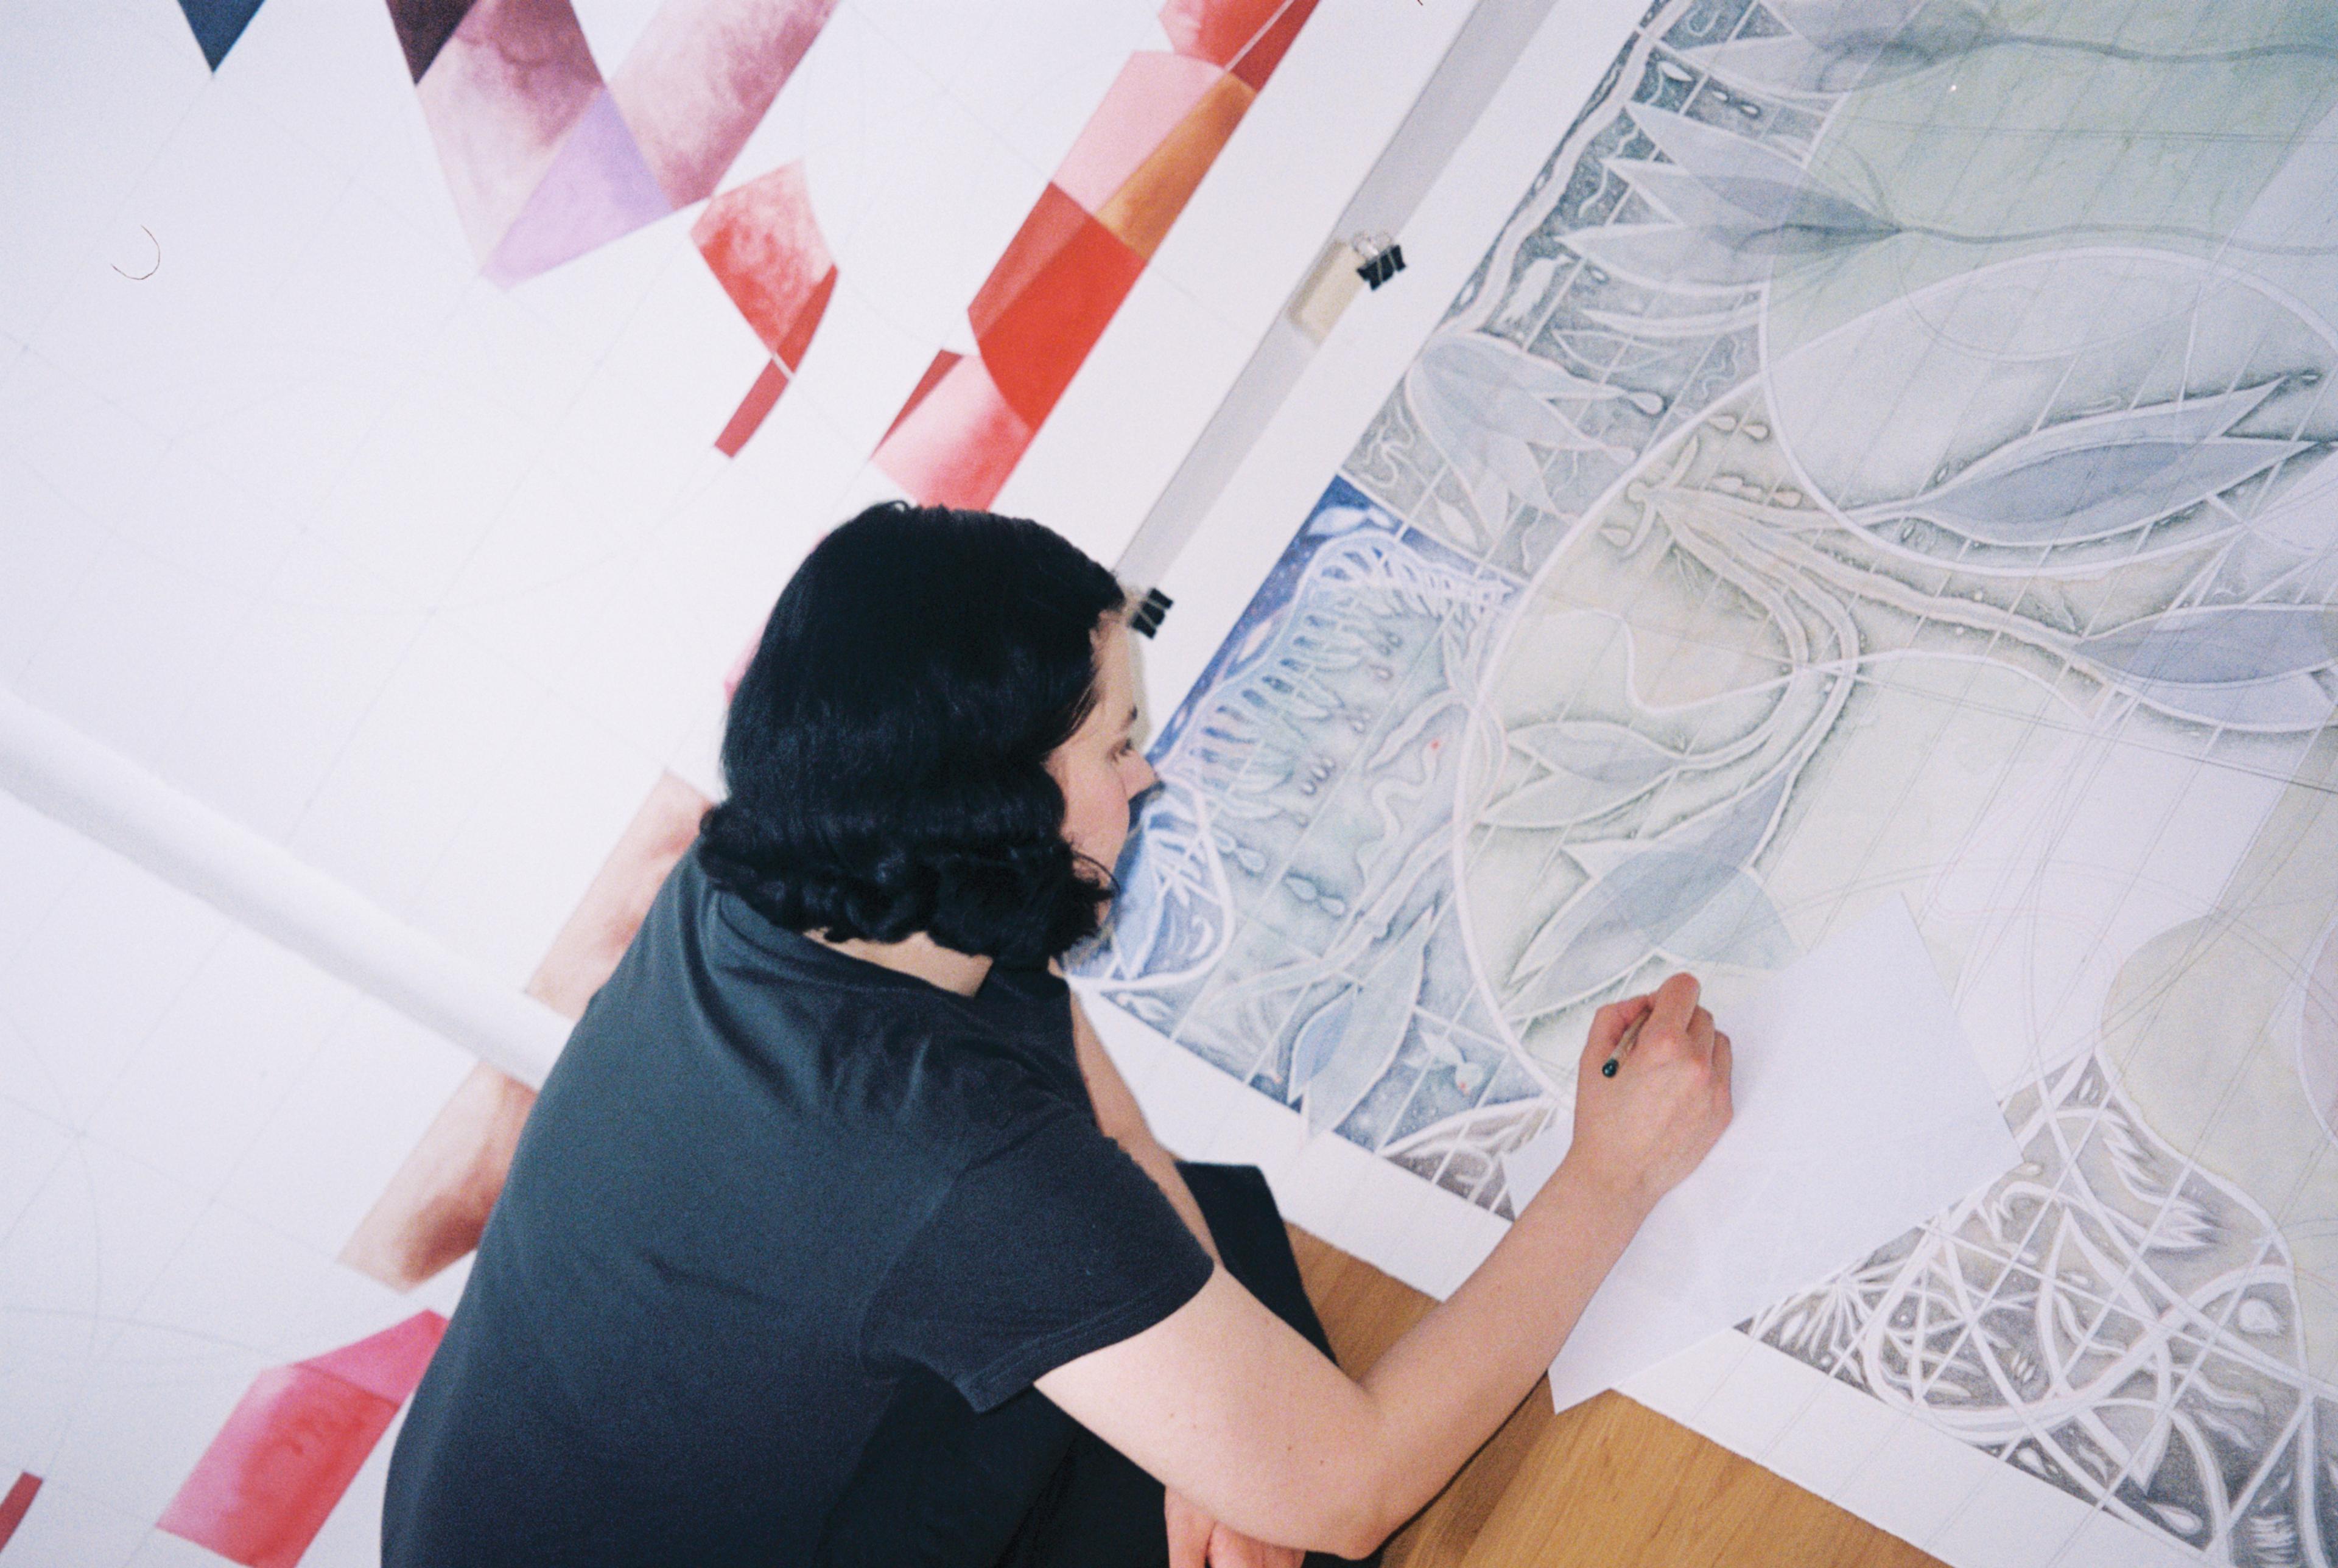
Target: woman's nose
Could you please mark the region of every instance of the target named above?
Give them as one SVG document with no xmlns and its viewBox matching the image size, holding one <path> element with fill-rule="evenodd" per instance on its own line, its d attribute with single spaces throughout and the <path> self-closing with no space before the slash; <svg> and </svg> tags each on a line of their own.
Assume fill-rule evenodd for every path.
<svg viewBox="0 0 2338 1568">
<path fill-rule="evenodd" d="M 1160 781 L 1148 759 L 1141 753 L 1132 753 L 1129 763 L 1124 769 L 1124 781 L 1127 797 L 1132 799 L 1150 789 Z"/>
</svg>

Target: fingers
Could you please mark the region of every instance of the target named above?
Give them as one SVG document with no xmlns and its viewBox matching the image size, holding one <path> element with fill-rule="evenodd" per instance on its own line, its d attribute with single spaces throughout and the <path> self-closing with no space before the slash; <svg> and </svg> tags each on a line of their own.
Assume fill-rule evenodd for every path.
<svg viewBox="0 0 2338 1568">
<path fill-rule="evenodd" d="M 1216 1527 L 1211 1537 L 1208 1561 L 1209 1568 L 1272 1568 L 1281 1550 L 1230 1529 L 1222 1524 Z"/>
<path fill-rule="evenodd" d="M 1734 1054 L 1729 1037 L 1725 1033 L 1714 1032 L 1712 1054 L 1713 1071 L 1715 1081 L 1725 1090 L 1730 1084 L 1734 1062 Z"/>
<path fill-rule="evenodd" d="M 1651 1028 L 1674 1029 L 1685 1033 L 1697 1011 L 1701 987 L 1695 975 L 1683 972 L 1668 977 L 1652 996 L 1648 1023 Z"/>
<path fill-rule="evenodd" d="M 1175 1490 L 1169 1490 L 1164 1497 L 1167 1534 L 1169 1568 L 1207 1568 L 1207 1555 L 1214 1522 L 1183 1498 Z"/>
<path fill-rule="evenodd" d="M 1644 995 L 1621 999 L 1600 1008 L 1594 1014 L 1584 1054 L 1584 1061 L 1592 1070 L 1615 1053 L 1625 1034 L 1636 1023 L 1647 1015 L 1650 998 Z"/>
</svg>

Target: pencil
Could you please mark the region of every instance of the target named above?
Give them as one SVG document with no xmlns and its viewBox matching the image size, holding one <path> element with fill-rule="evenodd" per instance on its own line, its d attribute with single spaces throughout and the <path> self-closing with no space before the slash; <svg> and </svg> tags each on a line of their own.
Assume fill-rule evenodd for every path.
<svg viewBox="0 0 2338 1568">
<path fill-rule="evenodd" d="M 1632 1023 L 1619 1038 L 1613 1053 L 1603 1063 L 1600 1070 L 1603 1077 L 1611 1078 L 1616 1077 L 1621 1061 L 1636 1044 L 1640 1032 L 1648 1015 L 1645 1013 Z"/>
</svg>

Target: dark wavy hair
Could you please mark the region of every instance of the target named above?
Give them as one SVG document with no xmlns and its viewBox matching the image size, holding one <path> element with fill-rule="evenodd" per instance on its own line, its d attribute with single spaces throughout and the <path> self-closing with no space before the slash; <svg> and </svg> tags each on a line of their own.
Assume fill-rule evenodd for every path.
<svg viewBox="0 0 2338 1568">
<path fill-rule="evenodd" d="M 983 513 L 889 504 L 873 506 L 828 534 L 784 588 L 731 702 L 721 755 L 730 796 L 704 815 L 699 855 L 711 877 L 781 926 L 800 932 L 891 942 L 922 930 L 943 946 L 1024 967 L 1045 962 L 1095 934 L 1114 890 L 1109 868 L 1079 858 L 1061 834 L 1066 802 L 1044 764 L 1082 724 L 1095 701 L 1095 633 L 1125 603 L 1114 575 L 1060 536 L 1036 523 Z"/>
</svg>

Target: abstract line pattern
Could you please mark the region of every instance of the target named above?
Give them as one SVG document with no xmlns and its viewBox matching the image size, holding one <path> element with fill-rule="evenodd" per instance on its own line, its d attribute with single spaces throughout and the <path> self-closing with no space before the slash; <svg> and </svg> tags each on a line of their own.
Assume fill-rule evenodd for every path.
<svg viewBox="0 0 2338 1568">
<path fill-rule="evenodd" d="M 158 1527 L 250 1568 L 294 1568 L 425 1371 L 447 1326 L 436 1312 L 422 1312 L 395 1327 L 323 1356 L 265 1372 L 256 1378 L 158 1523 Z"/>
<path fill-rule="evenodd" d="M 1170 0 L 1160 14 L 1174 52 L 1141 52 L 1129 59 L 973 301 L 968 312 L 977 354 L 938 353 L 873 454 L 877 466 L 921 503 L 982 508 L 996 495 L 1313 9 L 1315 0 Z"/>
<path fill-rule="evenodd" d="M 1125 861 L 1115 932 L 1084 965 L 1123 1007 L 1259 1093 L 1469 1200 L 1508 1214 L 1498 1156 L 1566 1111 L 1586 1012 L 1675 966 L 1751 978 L 1888 897 L 1908 897 L 1999 1081 L 2027 1159 L 2005 1181 L 1748 1326 L 1768 1342 L 2038 1478 L 2224 1563 L 2328 1564 L 2338 1558 L 2338 1170 L 2327 1150 L 2338 1087 L 2338 451 L 2337 17 L 2288 0 L 2222 6 L 1664 0 L 1626 47 L 1154 748 L 1164 783 Z"/>
<path fill-rule="evenodd" d="M 2009 1179 L 1813 1291 L 1772 1308 L 1749 1327 L 1763 1340 L 2088 1501 L 2107 1498 L 2190 1544 L 2246 1563 L 2324 1561 L 2330 1539 L 2332 1465 L 2338 1460 L 2338 1400 L 2296 1374 L 2306 1355 L 2290 1260 L 2280 1235 L 2241 1200 L 2173 1159 L 2093 1059 L 2080 1059 L 2009 1104 L 2028 1158 Z"/>
</svg>

